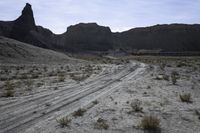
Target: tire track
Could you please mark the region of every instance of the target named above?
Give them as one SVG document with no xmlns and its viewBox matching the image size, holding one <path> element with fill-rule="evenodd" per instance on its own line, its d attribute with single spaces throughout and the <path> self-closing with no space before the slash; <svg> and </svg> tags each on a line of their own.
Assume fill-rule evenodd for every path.
<svg viewBox="0 0 200 133">
<path fill-rule="evenodd" d="M 27 99 L 27 97 L 23 97 L 26 98 L 26 101 L 22 101 L 17 103 L 12 104 L 8 104 L 6 107 L 6 105 L 1 107 L 0 112 L 1 115 L 2 113 L 7 111 L 8 110 L 12 110 L 10 109 L 15 108 L 17 107 L 28 103 L 29 104 L 31 102 L 33 102 L 37 100 L 37 101 L 43 98 L 45 98 L 49 96 L 51 96 L 51 97 L 58 94 L 59 95 L 63 95 L 63 92 L 67 93 L 65 92 L 68 90 L 70 90 L 82 87 L 78 85 L 75 85 L 75 86 L 67 88 L 63 87 L 61 90 L 50 92 L 48 94 L 48 92 L 44 94 L 34 95 Z M 96 82 L 101 79 L 106 77 L 107 76 L 111 74 L 109 73 L 107 74 L 103 74 L 99 76 L 91 81 L 86 82 L 85 85 L 91 84 Z"/>
<path fill-rule="evenodd" d="M 47 108 L 46 108 L 42 106 L 39 109 L 37 108 L 38 113 L 30 115 L 33 112 L 28 111 L 27 113 L 23 113 L 25 114 L 13 118 L 11 117 L 10 121 L 7 121 L 0 127 L 0 131 L 7 132 L 11 132 L 21 130 L 30 126 L 37 122 L 49 117 L 50 116 L 58 110 L 65 108 L 69 105 L 72 104 L 77 101 L 90 95 L 98 92 L 113 85 L 114 83 L 119 81 L 120 80 L 121 80 L 127 76 L 131 73 L 133 72 L 128 69 L 120 72 L 117 74 L 111 76 L 113 76 L 111 80 L 105 83 L 103 81 L 103 85 L 97 86 L 98 84 L 102 84 L 102 81 L 98 80 L 99 81 L 93 82 L 96 84 L 92 85 L 89 84 L 89 89 L 88 86 L 85 86 L 85 89 L 81 90 L 81 92 L 78 88 L 78 91 L 73 93 L 74 94 L 67 94 L 67 98 L 66 95 L 62 95 L 63 98 L 59 99 L 56 101 L 54 103 L 51 107 Z M 42 113 L 45 112 L 45 114 Z"/>
</svg>

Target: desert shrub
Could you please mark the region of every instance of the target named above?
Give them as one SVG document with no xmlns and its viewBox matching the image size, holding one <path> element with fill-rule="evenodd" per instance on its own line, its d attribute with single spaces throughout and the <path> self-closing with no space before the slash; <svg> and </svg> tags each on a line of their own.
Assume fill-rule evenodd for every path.
<svg viewBox="0 0 200 133">
<path fill-rule="evenodd" d="M 4 69 L 4 73 L 7 74 L 9 73 L 9 70 L 8 69 Z"/>
<path fill-rule="evenodd" d="M 163 79 L 167 81 L 169 81 L 169 76 L 167 75 L 163 75 Z"/>
<path fill-rule="evenodd" d="M 179 62 L 177 65 L 177 67 L 181 67 L 186 66 L 188 65 L 184 62 Z"/>
<path fill-rule="evenodd" d="M 131 101 L 130 107 L 131 105 L 131 110 L 127 113 L 130 114 L 133 112 L 142 112 L 143 108 L 141 106 L 142 102 L 137 99 L 135 100 L 132 102 Z"/>
<path fill-rule="evenodd" d="M 74 118 L 75 117 L 78 117 L 83 116 L 86 111 L 85 109 L 80 109 L 82 108 L 79 109 L 73 113 Z"/>
<path fill-rule="evenodd" d="M 173 66 L 169 64 L 165 65 L 168 67 L 172 67 Z"/>
<path fill-rule="evenodd" d="M 15 90 L 6 90 L 5 95 L 3 96 L 8 97 L 13 97 L 15 92 L 13 91 Z"/>
<path fill-rule="evenodd" d="M 5 88 L 4 98 L 5 97 L 13 97 L 15 92 L 14 90 L 14 86 L 11 82 L 10 84 L 10 81 L 6 81 L 4 86 Z"/>
<path fill-rule="evenodd" d="M 51 106 L 51 103 L 46 103 L 45 106 L 47 106 L 47 107 Z"/>
<path fill-rule="evenodd" d="M 193 71 L 197 71 L 199 67 L 195 66 L 193 66 Z"/>
<path fill-rule="evenodd" d="M 179 74 L 177 71 L 173 71 L 172 74 L 178 77 L 179 75 Z"/>
<path fill-rule="evenodd" d="M 37 87 L 40 87 L 44 85 L 42 84 L 44 83 L 40 82 L 38 84 L 37 82 Z"/>
<path fill-rule="evenodd" d="M 39 78 L 39 75 L 37 74 L 32 74 L 31 78 L 35 79 Z"/>
<path fill-rule="evenodd" d="M 48 71 L 46 66 L 43 67 L 44 72 L 47 72 Z"/>
<path fill-rule="evenodd" d="M 151 89 L 151 85 L 150 87 L 148 84 L 147 89 Z"/>
<path fill-rule="evenodd" d="M 33 80 L 29 79 L 26 81 L 26 85 L 29 87 L 33 84 Z"/>
<path fill-rule="evenodd" d="M 149 115 L 151 116 L 144 116 L 142 120 L 141 119 L 141 123 L 140 126 L 145 130 L 153 133 L 157 133 L 160 132 L 160 119 L 155 116 Z"/>
<path fill-rule="evenodd" d="M 14 85 L 10 83 L 9 79 L 8 81 L 5 82 L 5 89 L 8 90 L 13 90 L 14 89 Z"/>
<path fill-rule="evenodd" d="M 162 80 L 163 78 L 164 77 L 158 76 L 156 76 L 155 80 Z"/>
<path fill-rule="evenodd" d="M 90 76 L 86 74 L 84 75 L 80 75 L 70 74 L 71 79 L 78 82 L 82 81 L 89 77 Z"/>
<path fill-rule="evenodd" d="M 200 112 L 197 110 L 195 110 L 195 114 L 199 116 L 200 116 Z"/>
<path fill-rule="evenodd" d="M 21 76 L 21 77 L 18 78 L 20 79 L 28 79 L 28 78 L 27 74 L 23 73 Z"/>
<path fill-rule="evenodd" d="M 0 77 L 0 81 L 5 81 L 9 79 L 8 77 Z"/>
<path fill-rule="evenodd" d="M 49 73 L 48 74 L 49 77 L 56 76 L 55 72 L 53 71 Z"/>
<path fill-rule="evenodd" d="M 65 127 L 65 126 L 69 127 L 70 122 L 71 124 L 71 119 L 68 118 L 68 117 L 64 117 L 60 119 L 56 119 L 56 120 L 60 125 L 61 127 Z"/>
<path fill-rule="evenodd" d="M 64 74 L 59 74 L 58 77 L 59 82 L 64 82 L 65 81 L 65 77 Z"/>
<path fill-rule="evenodd" d="M 195 114 L 199 117 L 197 118 L 200 119 L 200 112 L 197 110 L 195 110 Z"/>
<path fill-rule="evenodd" d="M 103 129 L 107 130 L 109 127 L 109 126 L 106 120 L 105 120 L 101 118 L 100 118 L 95 122 L 94 127 L 97 129 Z"/>
<path fill-rule="evenodd" d="M 96 105 L 96 104 L 100 103 L 96 100 L 92 102 L 92 103 Z"/>
<path fill-rule="evenodd" d="M 160 65 L 160 69 L 163 70 L 165 69 L 166 64 L 165 63 L 161 63 Z"/>
<path fill-rule="evenodd" d="M 179 74 L 175 71 L 171 73 L 171 80 L 174 86 L 177 82 L 178 76 Z"/>
<path fill-rule="evenodd" d="M 27 89 L 30 90 L 33 88 L 31 87 L 33 84 L 33 80 L 29 79 L 27 80 L 25 81 L 27 82 L 25 82 L 27 86 Z"/>
<path fill-rule="evenodd" d="M 189 93 L 185 94 L 179 95 L 181 101 L 184 102 L 188 103 L 192 103 L 191 96 L 191 95 L 192 94 Z"/>
<path fill-rule="evenodd" d="M 175 85 L 177 81 L 177 78 L 175 76 L 171 76 L 172 84 Z"/>
</svg>

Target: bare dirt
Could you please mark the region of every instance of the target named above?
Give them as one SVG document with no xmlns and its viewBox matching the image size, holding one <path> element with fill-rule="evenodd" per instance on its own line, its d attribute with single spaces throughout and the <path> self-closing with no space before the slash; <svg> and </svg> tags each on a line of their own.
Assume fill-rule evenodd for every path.
<svg viewBox="0 0 200 133">
<path fill-rule="evenodd" d="M 200 111 L 199 97 L 200 91 L 200 65 L 198 56 L 191 58 L 171 59 L 163 58 L 139 58 L 129 58 L 130 62 L 120 64 L 106 63 L 97 63 L 85 61 L 77 63 L 47 65 L 49 64 L 0 64 L 1 77 L 0 86 L 0 96 L 0 132 L 3 133 L 89 133 L 141 133 L 145 131 L 140 126 L 141 119 L 147 115 L 152 115 L 160 118 L 160 128 L 163 133 L 200 133 L 200 115 L 196 112 Z M 187 103 L 180 100 L 180 95 L 191 94 L 191 102 Z M 61 118 L 67 118 L 71 120 L 64 128 L 59 121 Z M 135 111 L 132 106 L 135 101 L 139 101 L 140 111 Z M 176 72 L 177 76 L 176 83 L 173 85 L 171 74 Z M 74 112 L 81 109 L 84 110 L 82 115 L 74 115 Z M 106 125 L 100 127 L 97 123 L 99 119 Z M 7 95 L 9 91 L 14 92 L 10 95 Z"/>
</svg>

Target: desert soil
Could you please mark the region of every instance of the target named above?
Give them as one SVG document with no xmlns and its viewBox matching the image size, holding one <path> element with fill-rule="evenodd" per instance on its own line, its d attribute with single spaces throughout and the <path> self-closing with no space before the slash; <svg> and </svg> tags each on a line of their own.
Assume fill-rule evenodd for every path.
<svg viewBox="0 0 200 133">
<path fill-rule="evenodd" d="M 200 111 L 200 62 L 198 57 L 193 60 L 187 59 L 188 62 L 184 61 L 177 63 L 177 59 L 171 62 L 157 63 L 153 61 L 141 60 L 137 61 L 133 58 L 128 63 L 116 64 L 109 63 L 105 64 L 101 63 L 93 63 L 87 62 L 79 64 L 42 65 L 40 64 L 26 64 L 22 65 L 12 64 L 0 64 L 1 77 L 0 87 L 0 132 L 3 133 L 105 133 L 140 133 L 145 132 L 140 125 L 143 116 L 151 115 L 160 118 L 160 128 L 163 133 L 200 133 L 200 114 L 196 113 Z M 184 94 L 191 94 L 190 102 L 183 102 L 179 97 Z M 67 126 L 62 126 L 60 122 L 63 117 L 70 120 Z M 172 73 L 176 73 L 177 77 L 175 85 L 172 83 L 171 76 Z M 139 111 L 132 110 L 136 101 L 141 108 Z M 82 115 L 74 115 L 76 111 L 81 109 L 84 110 Z M 100 118 L 107 127 L 97 125 Z"/>
</svg>

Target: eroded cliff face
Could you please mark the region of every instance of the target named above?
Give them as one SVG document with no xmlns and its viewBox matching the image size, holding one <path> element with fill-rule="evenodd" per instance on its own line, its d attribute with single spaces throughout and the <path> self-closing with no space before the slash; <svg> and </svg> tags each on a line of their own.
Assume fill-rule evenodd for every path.
<svg viewBox="0 0 200 133">
<path fill-rule="evenodd" d="M 91 23 L 83 24 L 85 23 L 81 23 L 76 25 L 68 27 L 67 31 L 64 36 L 65 36 L 65 44 L 69 44 L 66 46 L 70 49 L 77 51 L 77 49 L 81 51 L 105 51 L 111 49 L 112 49 L 112 43 L 111 36 L 112 38 L 112 33 L 109 27 L 106 27 L 100 26 L 95 23 Z"/>
<path fill-rule="evenodd" d="M 180 52 L 185 51 L 199 51 L 200 49 L 200 25 L 196 25 L 176 24 L 172 24 L 170 25 L 158 25 L 150 27 L 142 28 L 137 28 L 121 33 L 119 37 L 120 38 L 119 40 L 123 41 L 126 46 L 134 49 L 161 49 L 164 51 Z"/>
<path fill-rule="evenodd" d="M 111 38 L 112 34 L 112 33 L 109 27 L 106 27 L 100 26 L 95 23 L 86 23 L 88 24 L 80 23 L 80 24 L 68 27 L 67 32 L 64 33 L 60 35 L 53 34 L 51 31 L 41 26 L 36 26 L 32 9 L 31 5 L 27 3 L 22 12 L 21 16 L 14 21 L 6 22 L 1 21 L 0 24 L 0 34 L 1 36 L 5 36 L 11 38 L 34 45 L 45 48 L 55 49 L 57 50 L 61 49 L 64 51 L 72 51 L 76 52 L 81 51 L 88 51 L 92 50 L 97 51 L 105 51 L 112 48 Z"/>
<path fill-rule="evenodd" d="M 36 30 L 36 27 L 34 18 L 32 9 L 30 4 L 26 4 L 26 5 L 23 10 L 21 16 L 14 21 L 13 24 L 14 22 L 10 35 L 10 37 L 17 40 L 24 41 L 24 38 L 25 40 L 26 36 L 28 36 L 30 31 L 35 30 Z"/>
<path fill-rule="evenodd" d="M 200 51 L 200 25 L 173 24 L 169 25 L 158 25 L 150 27 L 140 28 L 131 29 L 131 30 L 119 33 L 112 33 L 109 27 L 100 26 L 95 23 L 82 23 L 68 27 L 66 32 L 62 34 L 58 35 L 54 34 L 49 30 L 40 26 L 36 26 L 32 9 L 31 5 L 27 3 L 22 12 L 20 17 L 14 21 L 4 22 L 6 21 L 0 21 L 0 35 L 11 38 L 34 45 L 45 48 L 56 50 L 66 51 L 71 52 L 77 52 L 100 51 L 105 51 L 118 49 L 122 49 L 126 51 L 140 50 L 142 49 L 153 50 L 158 49 L 163 51 L 172 52 L 197 51 Z"/>
</svg>

